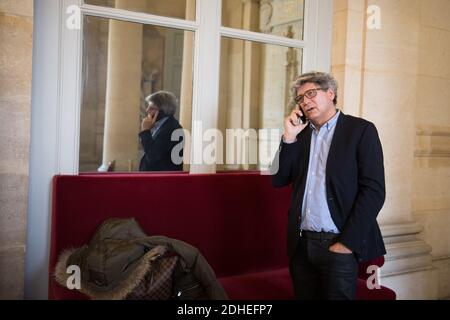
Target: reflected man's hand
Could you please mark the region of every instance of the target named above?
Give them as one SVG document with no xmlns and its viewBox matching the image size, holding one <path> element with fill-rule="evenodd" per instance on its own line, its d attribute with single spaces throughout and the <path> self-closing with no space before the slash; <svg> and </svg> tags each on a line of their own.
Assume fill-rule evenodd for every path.
<svg viewBox="0 0 450 320">
<path fill-rule="evenodd" d="M 151 129 L 154 125 L 158 116 L 159 112 L 160 111 L 156 111 L 153 115 L 154 116 L 148 115 L 143 119 L 141 125 L 141 129 L 142 131 Z"/>
</svg>

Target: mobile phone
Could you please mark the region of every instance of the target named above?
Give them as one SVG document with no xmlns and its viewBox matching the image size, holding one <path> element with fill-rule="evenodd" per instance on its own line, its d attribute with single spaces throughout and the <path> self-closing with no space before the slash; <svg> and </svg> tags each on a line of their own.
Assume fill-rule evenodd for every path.
<svg viewBox="0 0 450 320">
<path fill-rule="evenodd" d="M 306 118 L 305 113 L 301 107 L 299 107 L 302 113 L 302 116 L 298 116 L 298 117 L 301 121 L 302 124 L 305 124 L 307 120 L 307 116 Z"/>
</svg>

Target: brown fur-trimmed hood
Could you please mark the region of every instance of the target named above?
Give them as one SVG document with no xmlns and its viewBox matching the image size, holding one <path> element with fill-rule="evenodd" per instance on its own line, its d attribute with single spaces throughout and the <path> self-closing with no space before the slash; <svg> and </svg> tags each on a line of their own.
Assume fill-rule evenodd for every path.
<svg viewBox="0 0 450 320">
<path fill-rule="evenodd" d="M 56 282 L 67 289 L 67 282 L 72 275 L 67 273 L 67 267 L 74 265 L 80 268 L 80 291 L 93 299 L 112 299 L 117 300 L 124 299 L 146 278 L 146 274 L 152 271 L 153 262 L 167 253 L 177 255 L 179 259 L 172 277 L 174 281 L 172 290 L 182 299 L 227 299 L 227 295 L 217 280 L 214 272 L 205 259 L 196 248 L 180 240 L 159 236 L 147 236 L 134 219 L 108 219 L 101 224 L 88 244 L 78 248 L 70 248 L 61 252 L 55 268 L 54 275 Z M 187 294 L 185 289 L 195 286 L 201 288 L 200 292 Z"/>
<path fill-rule="evenodd" d="M 143 280 L 146 273 L 150 271 L 153 261 L 157 258 L 165 253 L 167 247 L 161 246 L 157 246 L 143 255 L 133 270 L 129 273 L 127 277 L 118 282 L 116 286 L 106 291 L 99 291 L 96 286 L 89 282 L 81 276 L 81 288 L 78 290 L 94 300 L 121 300 L 126 298 L 139 284 Z M 62 252 L 59 257 L 55 269 L 54 275 L 56 282 L 62 286 L 67 287 L 67 281 L 70 276 L 66 271 L 70 264 L 70 258 L 82 248 L 76 249 L 67 249 Z"/>
</svg>

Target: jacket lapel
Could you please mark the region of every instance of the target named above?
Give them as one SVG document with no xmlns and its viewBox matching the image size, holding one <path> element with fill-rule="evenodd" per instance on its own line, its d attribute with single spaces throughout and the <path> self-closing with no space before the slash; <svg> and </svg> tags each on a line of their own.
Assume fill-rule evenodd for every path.
<svg viewBox="0 0 450 320">
<path fill-rule="evenodd" d="M 337 121 L 336 126 L 331 143 L 328 155 L 326 167 L 326 180 L 328 181 L 329 176 L 332 169 L 331 166 L 332 166 L 336 163 L 335 159 L 336 153 L 336 149 L 340 143 L 340 139 L 342 136 L 342 131 L 345 124 L 345 119 L 346 115 L 341 111 Z"/>
<path fill-rule="evenodd" d="M 298 161 L 301 162 L 297 173 L 295 179 L 294 186 L 300 186 L 300 190 L 304 191 L 306 182 L 307 173 L 309 165 L 310 151 L 311 142 L 312 130 L 309 125 L 304 131 L 304 135 L 299 139 L 302 139 L 302 143 L 300 145 L 300 156 Z M 299 212 L 301 205 L 300 201 L 302 201 L 301 197 L 303 194 L 303 192 L 298 192 L 294 201 L 297 205 L 295 212 Z M 302 165 L 301 163 L 305 163 Z"/>
</svg>

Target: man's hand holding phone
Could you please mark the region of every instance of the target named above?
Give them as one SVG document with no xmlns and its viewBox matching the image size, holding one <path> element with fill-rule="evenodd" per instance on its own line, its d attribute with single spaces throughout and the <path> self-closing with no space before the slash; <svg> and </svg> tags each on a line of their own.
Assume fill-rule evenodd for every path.
<svg viewBox="0 0 450 320">
<path fill-rule="evenodd" d="M 292 143 L 296 141 L 296 136 L 307 126 L 307 122 L 302 111 L 297 108 L 294 108 L 290 115 L 285 118 L 284 126 L 285 130 L 284 129 L 283 139 L 285 143 Z"/>
<path fill-rule="evenodd" d="M 153 115 L 149 114 L 144 118 L 143 119 L 141 123 L 141 129 L 142 131 L 151 129 L 154 125 L 157 120 L 157 116 L 158 118 L 159 111 L 156 111 Z"/>
</svg>

